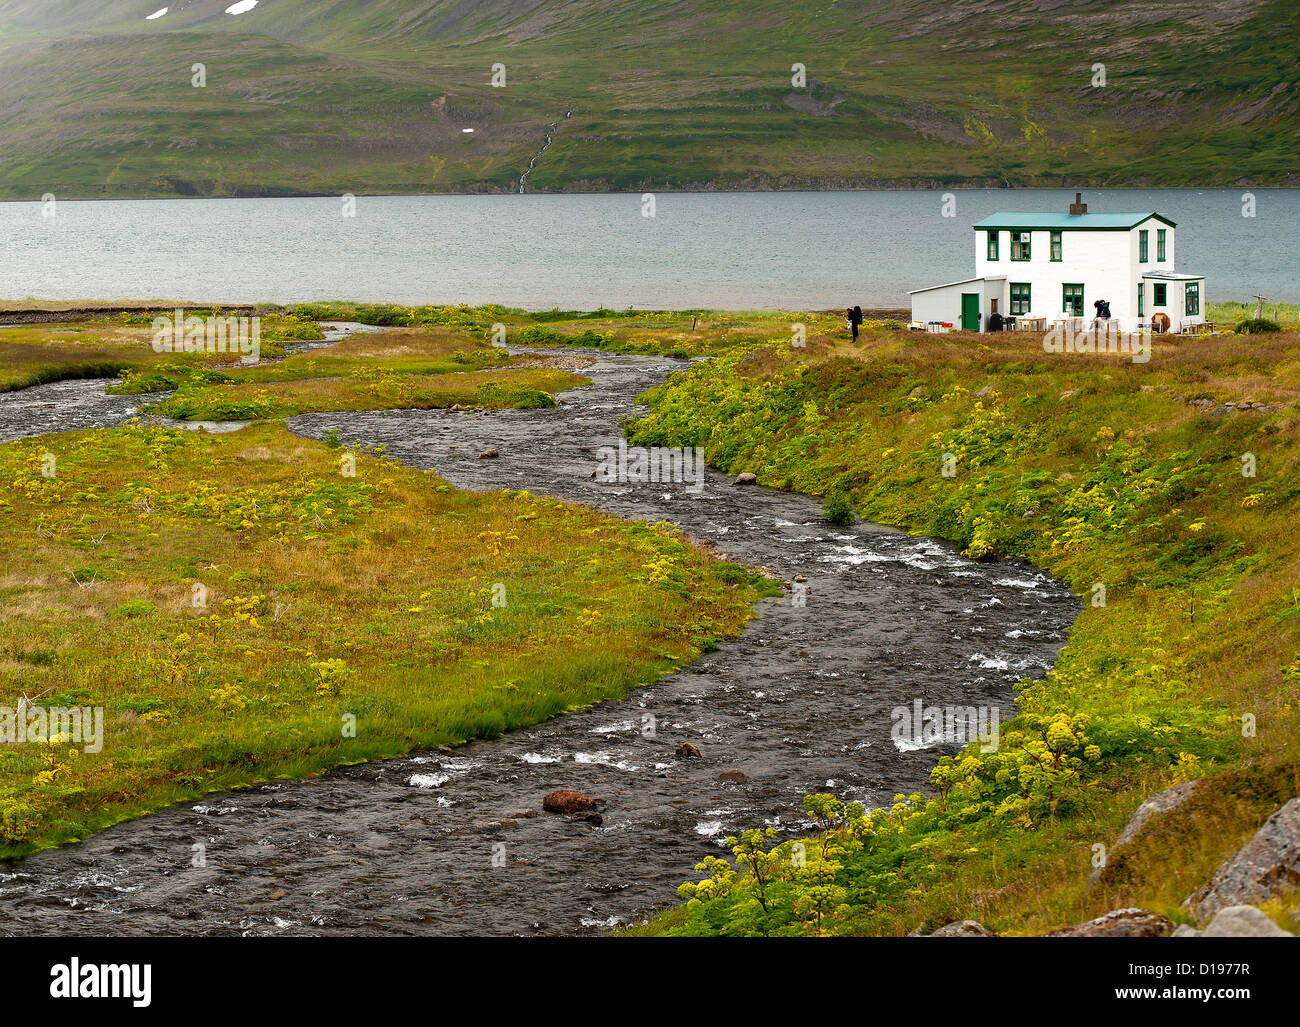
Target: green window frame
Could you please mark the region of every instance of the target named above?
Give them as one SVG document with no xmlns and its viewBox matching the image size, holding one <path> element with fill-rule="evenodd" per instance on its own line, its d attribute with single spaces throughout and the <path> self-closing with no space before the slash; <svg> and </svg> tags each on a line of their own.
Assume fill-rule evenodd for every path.
<svg viewBox="0 0 1300 1027">
<path fill-rule="evenodd" d="M 1139 282 L 1137 288 L 1137 315 L 1139 318 L 1143 317 L 1145 312 L 1144 305 L 1144 296 L 1145 294 L 1144 283 Z"/>
<path fill-rule="evenodd" d="M 1058 262 L 1062 261 L 1063 244 L 1061 231 L 1052 231 L 1050 237 L 1050 257 L 1051 261 Z"/>
<path fill-rule="evenodd" d="M 1149 234 L 1148 230 L 1139 230 L 1139 263 L 1147 263 L 1149 259 Z"/>
<path fill-rule="evenodd" d="M 1153 306 L 1160 307 L 1165 307 L 1167 304 L 1167 287 L 1166 283 L 1154 283 L 1153 288 Z"/>
<path fill-rule="evenodd" d="M 1157 232 L 1157 261 L 1166 261 L 1166 229 L 1159 229 Z"/>
<path fill-rule="evenodd" d="M 1062 308 L 1067 314 L 1078 317 L 1083 316 L 1084 310 L 1084 285 L 1080 283 L 1064 283 L 1062 289 Z"/>
<path fill-rule="evenodd" d="M 988 261 L 995 261 L 999 260 L 999 240 L 1000 232 L 993 230 L 987 231 L 987 248 L 986 252 Z"/>
<path fill-rule="evenodd" d="M 1196 316 L 1200 315 L 1199 282 L 1190 282 L 1185 287 L 1185 314 L 1188 316 Z"/>
<path fill-rule="evenodd" d="M 1011 235 L 1011 261 L 1029 261 L 1031 257 L 1031 251 L 1032 233 L 1028 231 L 1019 232 L 1013 231 Z"/>
<path fill-rule="evenodd" d="M 1030 283 L 1010 283 L 1010 313 L 1014 316 L 1025 315 L 1029 313 L 1031 304 L 1031 288 Z"/>
</svg>

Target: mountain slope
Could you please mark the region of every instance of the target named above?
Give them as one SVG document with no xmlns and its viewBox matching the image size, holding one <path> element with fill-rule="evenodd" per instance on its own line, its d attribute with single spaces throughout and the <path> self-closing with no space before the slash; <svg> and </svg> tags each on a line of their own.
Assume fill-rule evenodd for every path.
<svg viewBox="0 0 1300 1027">
<path fill-rule="evenodd" d="M 1300 167 L 1300 8 L 1291 0 L 1235 0 L 1210 7 L 1182 0 L 1137 3 L 1112 0 L 821 0 L 797 6 L 775 0 L 371 0 L 263 0 L 246 14 L 227 15 L 231 0 L 179 0 L 159 19 L 145 20 L 163 0 L 0 0 L 0 197 L 109 196 L 515 190 L 533 158 L 527 189 L 810 187 L 877 184 L 1294 184 Z M 206 87 L 190 85 L 194 63 L 206 65 Z M 807 86 L 790 83 L 795 63 L 807 66 Z M 507 67 L 504 89 L 489 82 L 497 62 Z M 1092 85 L 1098 62 L 1106 65 L 1106 85 Z"/>
</svg>

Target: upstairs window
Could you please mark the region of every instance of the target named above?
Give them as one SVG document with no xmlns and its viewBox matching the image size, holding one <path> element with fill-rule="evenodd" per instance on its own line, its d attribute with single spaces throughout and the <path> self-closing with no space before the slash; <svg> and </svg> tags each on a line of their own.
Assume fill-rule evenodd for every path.
<svg viewBox="0 0 1300 1027">
<path fill-rule="evenodd" d="M 1054 262 L 1060 262 L 1062 259 L 1062 252 L 1063 248 L 1062 239 L 1062 232 L 1058 231 L 1052 231 L 1050 238 L 1050 259 Z"/>
<path fill-rule="evenodd" d="M 1148 241 L 1149 233 L 1147 230 L 1140 230 L 1139 235 L 1139 262 L 1143 263 L 1148 262 L 1149 256 L 1149 245 Z"/>
<path fill-rule="evenodd" d="M 1157 261 L 1166 261 L 1166 229 L 1159 229 L 1157 232 Z"/>
<path fill-rule="evenodd" d="M 1063 284 L 1063 310 L 1069 316 L 1082 317 L 1084 312 L 1084 284 Z"/>
<path fill-rule="evenodd" d="M 1014 316 L 1029 314 L 1031 298 L 1031 288 L 1029 283 L 1010 283 L 1010 313 Z"/>
<path fill-rule="evenodd" d="M 987 258 L 990 262 L 999 260 L 999 243 L 1000 233 L 997 231 L 989 231 L 987 234 Z"/>
<path fill-rule="evenodd" d="M 1011 232 L 1011 261 L 1029 261 L 1031 257 L 1031 232 Z"/>
<path fill-rule="evenodd" d="M 1185 314 L 1188 316 L 1199 316 L 1200 312 L 1199 291 L 1199 283 L 1188 283 L 1185 288 Z"/>
<path fill-rule="evenodd" d="M 1163 307 L 1167 305 L 1167 287 L 1166 283 L 1154 283 L 1153 288 L 1153 305 L 1159 307 Z"/>
</svg>

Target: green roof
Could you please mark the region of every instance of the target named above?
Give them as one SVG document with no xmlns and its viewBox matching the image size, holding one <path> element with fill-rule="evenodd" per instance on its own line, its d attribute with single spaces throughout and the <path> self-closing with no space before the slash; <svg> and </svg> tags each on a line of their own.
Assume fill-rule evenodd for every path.
<svg viewBox="0 0 1300 1027">
<path fill-rule="evenodd" d="M 1059 230 L 1129 230 L 1149 219 L 1154 218 L 1172 227 L 1177 227 L 1173 221 L 1155 212 L 1137 213 L 1104 213 L 1073 215 L 1062 213 L 997 212 L 979 222 L 973 227 L 977 230 L 1003 229 L 1020 230 L 1044 229 Z"/>
</svg>

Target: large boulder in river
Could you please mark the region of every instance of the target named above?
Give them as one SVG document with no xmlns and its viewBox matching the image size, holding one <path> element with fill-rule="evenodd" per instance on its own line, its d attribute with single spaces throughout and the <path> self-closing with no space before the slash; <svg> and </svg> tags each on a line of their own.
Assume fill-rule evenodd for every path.
<svg viewBox="0 0 1300 1027">
<path fill-rule="evenodd" d="M 1300 883 L 1300 797 L 1291 800 L 1269 817 L 1254 837 L 1219 869 L 1209 883 L 1191 895 L 1185 904 L 1199 918 L 1204 920 L 1226 907 L 1263 902 Z"/>
<path fill-rule="evenodd" d="M 744 772 L 738 769 L 730 769 L 721 773 L 718 778 L 719 782 L 743 784 L 749 780 L 749 776 Z"/>
<path fill-rule="evenodd" d="M 755 474 L 750 472 L 742 472 L 734 480 L 734 485 L 753 485 L 757 483 L 757 478 Z"/>
<path fill-rule="evenodd" d="M 543 809 L 548 812 L 557 813 L 572 813 L 583 812 L 593 809 L 595 805 L 595 799 L 575 790 L 563 789 L 548 793 L 543 800 Z"/>
<path fill-rule="evenodd" d="M 675 753 L 678 758 L 701 758 L 701 752 L 693 743 L 685 742 L 678 746 Z"/>
</svg>

